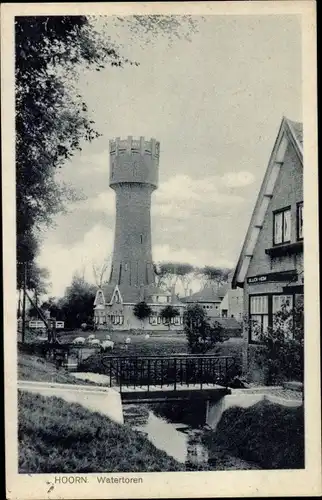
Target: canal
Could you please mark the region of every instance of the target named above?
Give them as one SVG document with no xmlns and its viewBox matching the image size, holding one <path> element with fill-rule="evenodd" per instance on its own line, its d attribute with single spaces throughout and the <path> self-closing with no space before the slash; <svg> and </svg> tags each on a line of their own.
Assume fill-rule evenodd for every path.
<svg viewBox="0 0 322 500">
<path fill-rule="evenodd" d="M 248 470 L 261 468 L 254 464 L 230 455 L 225 451 L 212 448 L 205 437 L 211 430 L 206 427 L 206 402 L 184 401 L 180 402 L 145 404 L 123 404 L 123 411 L 124 423 L 143 435 L 157 448 L 164 451 L 180 463 L 184 464 L 187 470 L 203 470 L 207 471 L 224 470 Z M 72 374 L 78 379 L 87 380 L 101 384 L 106 382 L 107 378 L 105 374 L 76 372 Z"/>
<path fill-rule="evenodd" d="M 181 404 L 167 403 L 148 405 L 139 404 L 123 405 L 124 423 L 141 433 L 159 449 L 164 451 L 185 466 L 187 470 L 247 470 L 260 468 L 255 465 L 228 454 L 221 450 L 214 450 L 207 446 L 204 436 L 210 430 L 205 427 L 205 409 L 202 404 L 194 407 L 192 403 L 184 402 L 185 407 Z"/>
</svg>

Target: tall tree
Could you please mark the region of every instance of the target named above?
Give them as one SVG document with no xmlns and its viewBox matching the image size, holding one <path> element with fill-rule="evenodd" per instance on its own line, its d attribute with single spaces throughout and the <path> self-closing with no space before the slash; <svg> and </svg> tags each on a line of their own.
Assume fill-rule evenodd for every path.
<svg viewBox="0 0 322 500">
<path fill-rule="evenodd" d="M 92 269 L 95 282 L 98 287 L 101 287 L 104 283 L 108 281 L 111 268 L 111 266 L 112 256 L 108 256 L 103 262 L 98 264 L 94 262 L 92 264 Z"/>
<path fill-rule="evenodd" d="M 154 264 L 154 268 L 156 276 L 156 282 L 157 286 L 162 286 L 170 290 L 177 285 L 178 281 L 180 281 L 186 293 L 187 288 L 189 284 L 193 278 L 194 267 L 190 264 L 177 262 L 161 262 Z"/>
<path fill-rule="evenodd" d="M 222 284 L 227 283 L 231 270 L 232 269 L 213 266 L 205 266 L 196 270 L 196 275 L 200 277 L 205 285 L 211 285 L 217 288 Z"/>
<path fill-rule="evenodd" d="M 66 185 L 58 182 L 55 174 L 60 167 L 78 151 L 82 149 L 83 141 L 91 141 L 100 135 L 94 128 L 94 123 L 88 116 L 86 103 L 74 87 L 78 68 L 92 68 L 99 71 L 107 65 L 121 68 L 125 63 L 136 64 L 129 61 L 120 54 L 120 49 L 106 34 L 96 29 L 94 20 L 83 16 L 25 16 L 15 18 L 16 134 L 16 197 L 17 219 L 17 253 L 18 261 L 34 261 L 38 251 L 37 236 L 37 229 L 44 224 L 50 223 L 54 215 L 63 209 L 65 199 L 74 199 L 75 195 Z M 181 16 L 132 16 L 128 18 L 116 18 L 119 23 L 129 23 L 133 36 L 140 32 L 150 33 L 152 38 L 156 32 L 181 36 L 180 31 L 181 20 L 187 23 L 188 33 L 194 29 L 194 21 Z"/>
<path fill-rule="evenodd" d="M 63 299 L 59 301 L 59 305 L 61 308 L 68 328 L 79 328 L 82 323 L 92 323 L 93 317 L 93 305 L 96 293 L 96 287 L 88 283 L 79 275 L 75 274 L 72 279 L 72 283 L 66 290 Z"/>
</svg>

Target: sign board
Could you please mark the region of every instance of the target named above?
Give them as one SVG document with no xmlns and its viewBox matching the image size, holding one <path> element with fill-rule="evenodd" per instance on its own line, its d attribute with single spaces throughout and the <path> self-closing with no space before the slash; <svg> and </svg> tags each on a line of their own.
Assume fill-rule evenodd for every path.
<svg viewBox="0 0 322 500">
<path fill-rule="evenodd" d="M 44 321 L 38 320 L 30 320 L 29 323 L 29 328 L 34 329 L 45 329 L 46 327 Z M 60 329 L 64 328 L 64 321 L 56 321 L 56 329 Z"/>
<path fill-rule="evenodd" d="M 45 329 L 46 327 L 45 323 L 43 321 L 37 320 L 32 320 L 30 321 L 29 322 L 29 328 L 36 329 Z"/>
<path fill-rule="evenodd" d="M 297 272 L 298 271 L 294 270 L 292 271 L 288 271 L 271 273 L 259 275 L 247 278 L 247 283 L 250 284 L 258 284 L 268 282 L 283 282 L 287 281 L 294 280 L 297 278 Z"/>
</svg>

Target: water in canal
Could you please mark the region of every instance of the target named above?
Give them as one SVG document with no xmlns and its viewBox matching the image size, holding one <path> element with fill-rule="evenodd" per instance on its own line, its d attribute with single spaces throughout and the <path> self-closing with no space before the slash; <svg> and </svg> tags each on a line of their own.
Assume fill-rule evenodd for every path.
<svg viewBox="0 0 322 500">
<path fill-rule="evenodd" d="M 164 451 L 179 462 L 185 464 L 187 470 L 230 470 L 253 469 L 257 467 L 235 457 L 229 456 L 221 451 L 217 453 L 209 449 L 202 439 L 205 432 L 205 409 L 201 403 L 198 403 L 198 407 L 186 406 L 193 404 L 185 402 L 185 407 L 181 404 L 159 404 L 149 405 L 139 404 L 123 405 L 124 422 L 144 435 L 159 449 Z"/>
</svg>

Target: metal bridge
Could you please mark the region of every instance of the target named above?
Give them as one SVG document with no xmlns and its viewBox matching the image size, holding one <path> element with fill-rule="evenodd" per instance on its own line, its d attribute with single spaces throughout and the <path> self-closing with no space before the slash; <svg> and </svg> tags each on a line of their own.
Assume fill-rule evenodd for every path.
<svg viewBox="0 0 322 500">
<path fill-rule="evenodd" d="M 120 392 L 123 403 L 178 401 L 189 399 L 217 400 L 230 392 L 228 385 L 235 368 L 235 361 L 233 357 L 227 356 L 203 355 L 173 355 L 136 357 L 132 356 L 117 356 L 107 355 L 102 358 L 103 372 L 109 379 L 109 385 Z"/>
</svg>

